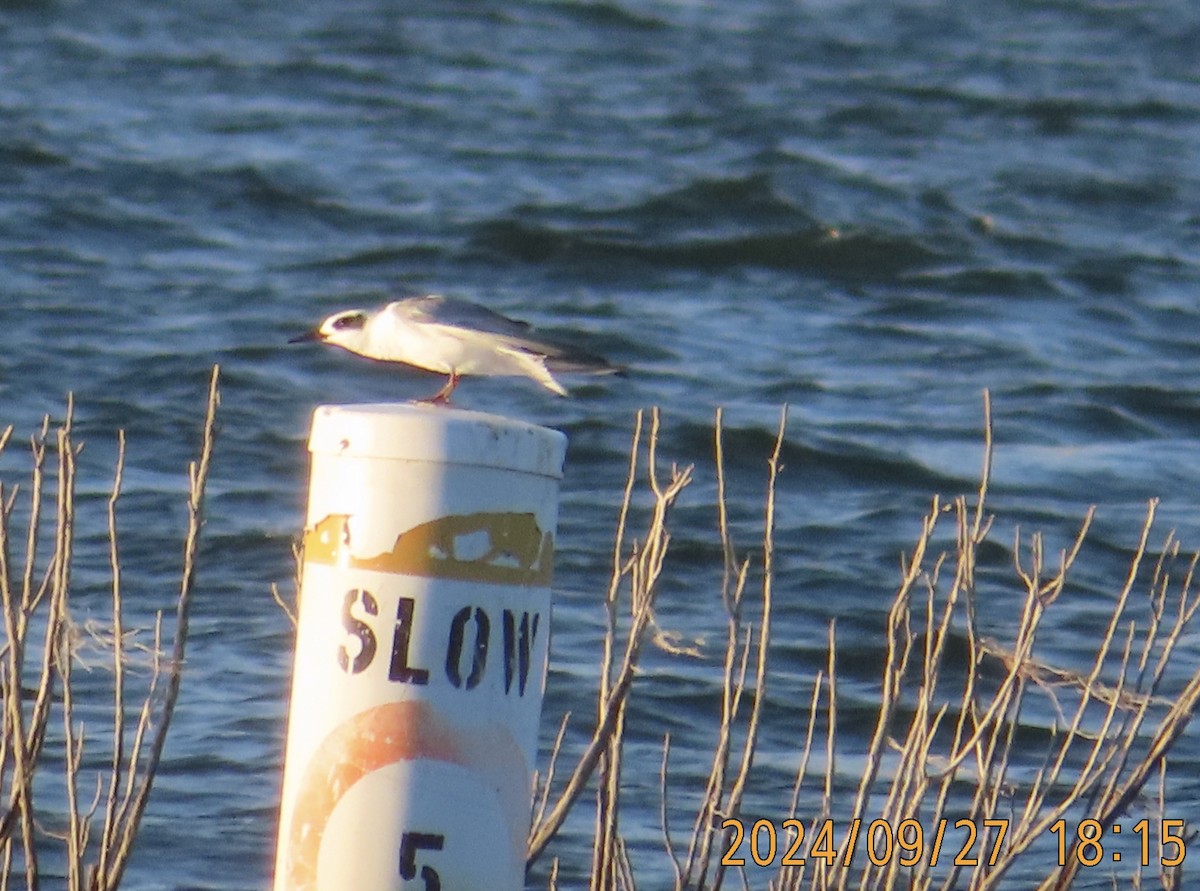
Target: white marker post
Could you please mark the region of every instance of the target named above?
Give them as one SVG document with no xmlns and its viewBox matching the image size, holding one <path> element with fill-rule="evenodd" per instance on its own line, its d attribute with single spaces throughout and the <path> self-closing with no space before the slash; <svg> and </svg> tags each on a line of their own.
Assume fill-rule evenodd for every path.
<svg viewBox="0 0 1200 891">
<path fill-rule="evenodd" d="M 312 465 L 275 880 L 275 890 L 368 889 L 515 891 L 524 887 L 524 856 L 550 631 L 550 584 L 565 436 L 555 431 L 485 414 L 419 404 L 320 406 L 314 414 L 310 442 Z"/>
</svg>

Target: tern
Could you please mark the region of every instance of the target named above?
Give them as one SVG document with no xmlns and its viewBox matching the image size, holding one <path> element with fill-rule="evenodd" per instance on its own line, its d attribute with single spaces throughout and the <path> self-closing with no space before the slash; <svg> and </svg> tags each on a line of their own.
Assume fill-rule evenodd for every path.
<svg viewBox="0 0 1200 891">
<path fill-rule="evenodd" d="M 586 352 L 550 343 L 531 335 L 529 323 L 512 319 L 469 301 L 437 295 L 428 295 L 397 300 L 375 309 L 347 309 L 326 317 L 316 329 L 291 339 L 290 343 L 314 341 L 336 346 L 369 359 L 405 365 L 448 376 L 445 385 L 426 402 L 446 404 L 463 376 L 526 376 L 560 396 L 569 395 L 554 375 L 565 372 L 596 375 L 621 373 L 622 369 Z"/>
</svg>

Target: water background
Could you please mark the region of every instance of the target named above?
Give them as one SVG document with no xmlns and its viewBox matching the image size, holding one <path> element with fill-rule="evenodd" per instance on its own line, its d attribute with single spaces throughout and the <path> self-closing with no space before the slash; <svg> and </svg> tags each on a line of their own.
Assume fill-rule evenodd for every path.
<svg viewBox="0 0 1200 891">
<path fill-rule="evenodd" d="M 74 392 L 83 454 L 79 609 L 104 608 L 103 506 L 120 427 L 130 440 L 122 520 L 127 596 L 135 618 L 170 604 L 183 524 L 184 468 L 196 448 L 205 383 L 214 362 L 224 369 L 221 423 L 184 693 L 126 888 L 264 888 L 271 870 L 292 634 L 268 587 L 289 582 L 305 497 L 307 421 L 314 404 L 407 399 L 431 394 L 439 382 L 284 341 L 332 311 L 429 289 L 477 300 L 631 366 L 629 378 L 586 384 L 564 401 L 521 381 L 467 381 L 460 403 L 556 427 L 571 435 L 556 571 L 556 632 L 542 734 L 549 742 L 564 710 L 589 715 L 613 527 L 635 409 L 663 406 L 663 459 L 697 464 L 697 482 L 682 503 L 662 601 L 662 623 L 705 638 L 703 660 L 650 653 L 644 694 L 633 703 L 625 833 L 646 888 L 669 880 L 657 823 L 658 743 L 670 728 L 679 801 L 696 789 L 715 721 L 720 629 L 711 434 L 715 407 L 726 406 L 734 533 L 748 547 L 758 535 L 766 457 L 782 403 L 791 405 L 779 515 L 775 672 L 754 805 L 757 816 L 785 817 L 804 705 L 832 617 L 849 655 L 847 701 L 872 701 L 886 608 L 930 497 L 973 491 L 981 460 L 982 390 L 992 390 L 996 429 L 994 578 L 1004 578 L 1015 528 L 1045 530 L 1050 553 L 1068 543 L 1089 503 L 1099 512 L 1069 603 L 1043 636 L 1044 658 L 1086 666 L 1150 497 L 1162 497 L 1155 543 L 1171 528 L 1196 549 L 1200 421 L 1200 8 L 1188 2 L 736 2 L 462 0 L 93 4 L 10 0 L 0 5 L 0 420 L 19 434 L 0 464 L 6 482 L 24 477 L 20 441 Z M 1179 744 L 1169 817 L 1200 813 L 1200 735 Z M 555 846 L 568 887 L 586 868 L 590 819 L 584 814 Z M 985 620 L 1002 636 L 1017 595 L 997 582 Z M 866 733 L 869 711 L 848 709 L 847 741 Z M 1085 871 L 1079 887 L 1108 887 L 1107 870 Z M 1177 661 L 1190 665 L 1200 644 L 1191 636 Z"/>
</svg>

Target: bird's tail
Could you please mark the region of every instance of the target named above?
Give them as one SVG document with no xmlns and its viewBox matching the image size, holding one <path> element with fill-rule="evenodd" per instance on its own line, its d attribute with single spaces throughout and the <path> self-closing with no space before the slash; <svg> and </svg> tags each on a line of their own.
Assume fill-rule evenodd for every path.
<svg viewBox="0 0 1200 891">
<path fill-rule="evenodd" d="M 600 357 L 590 354 L 574 350 L 569 353 L 546 356 L 545 367 L 551 372 L 602 375 L 612 374 L 625 375 L 625 369 L 621 366 L 615 365 Z"/>
<path fill-rule="evenodd" d="M 546 367 L 544 363 L 535 363 L 533 370 L 533 375 L 536 381 L 544 387 L 560 396 L 565 397 L 569 395 L 568 391 L 557 381 Z"/>
<path fill-rule="evenodd" d="M 624 376 L 626 372 L 625 368 L 615 365 L 600 357 L 582 351 L 572 350 L 572 352 L 546 356 L 543 370 L 548 381 L 539 379 L 544 386 L 565 396 L 565 391 L 551 375 L 555 373 L 562 373 L 596 375 L 615 375 Z"/>
<path fill-rule="evenodd" d="M 562 373 L 577 374 L 602 375 L 612 374 L 625 375 L 625 369 L 611 364 L 601 358 L 585 354 L 574 353 L 569 356 L 556 356 L 540 357 L 535 361 L 530 363 L 532 375 L 543 387 L 561 396 L 567 396 L 568 392 L 553 375 Z"/>
<path fill-rule="evenodd" d="M 574 349 L 568 350 L 544 344 L 538 344 L 538 351 L 534 352 L 527 349 L 511 350 L 511 354 L 517 357 L 528 374 L 546 389 L 564 397 L 569 395 L 567 389 L 553 376 L 561 373 L 598 375 L 611 374 L 623 374 L 625 369 L 614 365 L 595 355 Z"/>
</svg>

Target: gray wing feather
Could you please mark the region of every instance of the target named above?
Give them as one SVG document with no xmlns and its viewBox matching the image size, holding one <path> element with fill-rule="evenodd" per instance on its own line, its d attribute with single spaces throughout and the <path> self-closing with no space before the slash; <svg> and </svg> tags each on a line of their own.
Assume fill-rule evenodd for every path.
<svg viewBox="0 0 1200 891">
<path fill-rule="evenodd" d="M 478 304 L 459 299 L 435 295 L 431 295 L 398 301 L 391 307 L 399 307 L 414 320 L 418 321 L 455 327 L 508 337 L 519 338 L 525 337 L 530 327 L 528 323 L 507 317 Z"/>
<path fill-rule="evenodd" d="M 509 349 L 545 357 L 546 367 L 552 371 L 570 371 L 599 374 L 619 372 L 620 368 L 612 365 L 603 359 L 583 351 L 548 342 L 530 335 L 530 327 L 528 323 L 510 318 L 478 304 L 463 300 L 439 295 L 429 295 L 401 300 L 389 305 L 387 309 L 413 321 L 461 329 L 470 332 L 480 332 L 500 338 Z"/>
</svg>

